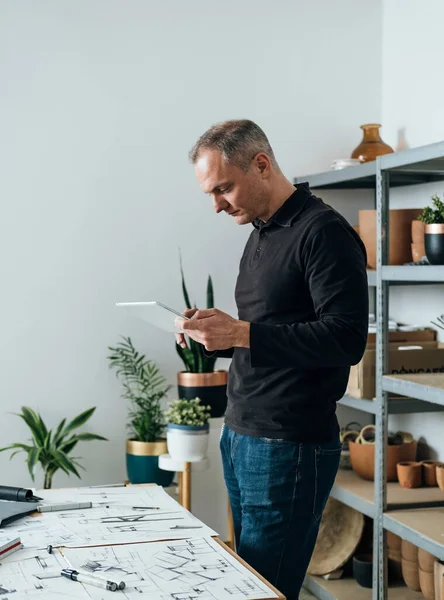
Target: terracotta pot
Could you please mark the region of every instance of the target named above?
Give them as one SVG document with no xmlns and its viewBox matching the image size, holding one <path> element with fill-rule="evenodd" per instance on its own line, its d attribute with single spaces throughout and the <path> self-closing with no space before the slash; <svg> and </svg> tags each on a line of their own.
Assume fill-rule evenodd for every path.
<svg viewBox="0 0 444 600">
<path fill-rule="evenodd" d="M 422 570 L 426 572 L 433 573 L 434 571 L 435 556 L 428 552 L 424 550 L 419 548 L 418 551 L 418 562 L 419 566 Z"/>
<path fill-rule="evenodd" d="M 351 158 L 359 159 L 362 162 L 372 161 L 378 156 L 395 152 L 388 144 L 384 143 L 380 136 L 379 130 L 381 126 L 380 124 L 365 124 L 360 126 L 363 131 L 363 137 L 361 143 L 352 151 Z"/>
<path fill-rule="evenodd" d="M 359 444 L 349 441 L 349 447 L 352 466 L 355 473 L 364 479 L 374 481 L 374 466 L 375 444 Z M 399 462 L 410 461 L 415 461 L 417 450 L 417 441 L 411 443 L 387 446 L 387 481 L 398 481 L 396 464 Z"/>
<path fill-rule="evenodd" d="M 407 541 L 402 539 L 401 550 L 402 558 L 410 562 L 414 562 L 418 563 L 418 547 Z"/>
<path fill-rule="evenodd" d="M 421 463 L 417 462 L 409 461 L 404 462 L 399 462 L 397 465 L 397 469 L 398 479 L 401 486 L 408 489 L 421 487 L 422 483 L 422 468 Z"/>
<path fill-rule="evenodd" d="M 437 485 L 436 467 L 442 463 L 440 461 L 426 460 L 422 460 L 421 463 L 423 471 L 423 481 L 426 486 L 431 487 L 436 487 Z"/>
<path fill-rule="evenodd" d="M 440 489 L 444 491 L 444 464 L 441 463 L 436 466 L 436 473 L 437 483 Z"/>
<path fill-rule="evenodd" d="M 388 530 L 386 536 L 387 534 L 386 540 L 387 538 L 387 544 L 389 551 L 394 552 L 401 552 L 402 538 L 399 536 L 389 531 Z"/>
<path fill-rule="evenodd" d="M 401 550 L 397 551 L 389 549 L 388 552 L 388 558 L 396 562 L 397 562 L 401 563 L 402 557 Z"/>
<path fill-rule="evenodd" d="M 411 245 L 412 259 L 415 262 L 420 262 L 424 257 L 426 255 L 425 250 L 425 244 L 423 243 L 412 243 Z"/>
<path fill-rule="evenodd" d="M 436 600 L 443 600 L 444 585 L 443 587 L 444 567 L 444 562 L 436 560 L 434 566 L 435 593 Z"/>
<path fill-rule="evenodd" d="M 424 246 L 425 223 L 416 219 L 412 221 L 411 229 L 412 233 L 412 242 L 415 244 L 420 244 Z"/>
<path fill-rule="evenodd" d="M 421 591 L 419 576 L 419 567 L 417 562 L 412 561 L 402 558 L 402 573 L 404 581 L 408 588 L 414 591 Z"/>
<path fill-rule="evenodd" d="M 411 236 L 411 223 L 417 216 L 421 209 L 395 209 L 389 211 L 389 265 L 401 265 L 412 261 Z M 376 210 L 359 210 L 359 226 L 360 236 L 367 250 L 367 260 L 369 267 L 376 270 Z"/>
<path fill-rule="evenodd" d="M 425 571 L 419 568 L 419 578 L 421 591 L 424 596 L 426 600 L 435 600 L 435 592 L 434 577 L 434 573 Z"/>
</svg>

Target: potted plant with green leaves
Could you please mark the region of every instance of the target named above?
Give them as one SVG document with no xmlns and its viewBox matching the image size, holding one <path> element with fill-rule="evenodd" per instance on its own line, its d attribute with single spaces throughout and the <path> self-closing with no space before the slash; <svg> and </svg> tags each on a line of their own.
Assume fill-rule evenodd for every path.
<svg viewBox="0 0 444 600">
<path fill-rule="evenodd" d="M 439 196 L 436 194 L 432 196 L 432 201 L 434 208 L 430 206 L 426 207 L 418 218 L 425 223 L 425 237 L 424 235 L 426 257 L 431 265 L 444 265 L 444 202 L 440 200 Z"/>
<path fill-rule="evenodd" d="M 168 422 L 167 429 L 167 435 L 168 451 L 173 460 L 178 460 L 186 462 L 191 462 L 201 460 L 206 457 L 208 449 L 210 406 L 202 404 L 199 398 L 188 399 L 173 400 L 165 414 Z"/>
<path fill-rule="evenodd" d="M 210 406 L 211 417 L 220 417 L 224 415 L 227 403 L 227 388 L 228 372 L 224 370 L 215 370 L 216 356 L 205 353 L 204 346 L 187 337 L 187 345 L 185 349 L 176 343 L 176 349 L 186 369 L 179 372 L 177 376 L 179 398 L 186 399 L 201 398 L 203 403 Z M 214 293 L 212 280 L 210 275 L 207 280 L 206 299 L 207 309 L 214 308 Z M 182 289 L 186 308 L 192 308 L 183 272 L 182 259 L 180 265 Z"/>
<path fill-rule="evenodd" d="M 161 470 L 158 465 L 158 456 L 167 453 L 167 444 L 164 436 L 165 424 L 161 402 L 166 396 L 171 387 L 160 373 L 154 362 L 136 350 L 130 337 L 123 337 L 123 341 L 118 343 L 115 347 L 108 347 L 111 353 L 108 357 L 110 368 L 114 369 L 123 386 L 123 392 L 122 397 L 130 403 L 129 418 L 127 426 L 130 436 L 126 443 L 126 463 L 128 476 L 130 483 L 155 483 L 162 486 L 170 486 L 175 473 Z"/>
<path fill-rule="evenodd" d="M 40 414 L 28 407 L 23 406 L 17 416 L 23 419 L 31 431 L 32 437 L 29 444 L 21 443 L 15 443 L 0 449 L 0 451 L 13 450 L 10 458 L 23 451 L 27 456 L 26 460 L 29 472 L 33 481 L 35 480 L 35 470 L 38 463 L 44 471 L 44 489 L 51 489 L 54 474 L 59 470 L 63 471 L 66 475 L 73 474 L 81 478 L 77 468 L 85 469 L 78 461 L 78 457 L 69 456 L 79 442 L 84 441 L 100 440 L 107 441 L 105 437 L 90 432 L 76 433 L 74 431 L 89 421 L 95 410 L 95 406 L 81 413 L 68 423 L 63 419 L 55 430 L 48 429 Z"/>
</svg>

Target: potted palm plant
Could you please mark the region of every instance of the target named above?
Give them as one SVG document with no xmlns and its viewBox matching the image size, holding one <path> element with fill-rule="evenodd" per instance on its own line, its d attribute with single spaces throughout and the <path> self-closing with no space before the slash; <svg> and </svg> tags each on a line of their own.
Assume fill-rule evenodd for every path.
<svg viewBox="0 0 444 600">
<path fill-rule="evenodd" d="M 227 403 L 227 386 L 228 372 L 224 370 L 215 370 L 216 356 L 205 354 L 204 346 L 187 337 L 187 347 L 183 348 L 176 342 L 176 349 L 185 367 L 185 371 L 180 371 L 177 376 L 179 398 L 190 400 L 199 396 L 203 403 L 210 406 L 211 417 L 220 417 L 224 415 Z M 214 308 L 214 291 L 211 276 L 208 276 L 206 295 L 207 309 Z M 180 259 L 182 289 L 186 308 L 192 308 L 185 281 L 182 263 Z"/>
<path fill-rule="evenodd" d="M 189 400 L 183 399 L 173 401 L 166 412 L 166 417 L 168 422 L 167 429 L 167 435 L 168 451 L 173 460 L 178 460 L 186 462 L 191 462 L 201 460 L 206 457 L 208 448 L 209 426 L 210 411 L 211 407 L 201 404 L 200 398 L 194 398 Z"/>
<path fill-rule="evenodd" d="M 116 375 L 121 381 L 123 388 L 122 397 L 130 402 L 129 419 L 127 425 L 130 435 L 126 442 L 126 462 L 128 477 L 131 483 L 155 483 L 162 486 L 170 486 L 175 473 L 161 470 L 158 465 L 158 456 L 167 453 L 167 443 L 163 435 L 165 427 L 164 417 L 161 402 L 166 396 L 171 387 L 160 373 L 155 363 L 136 351 L 130 338 L 123 337 L 123 341 L 118 343 L 115 347 L 108 347 L 111 353 L 108 357 L 110 362 L 109 367 L 116 369 Z"/>
<path fill-rule="evenodd" d="M 8 450 L 14 450 L 10 458 L 20 452 L 25 452 L 27 456 L 27 464 L 29 472 L 33 481 L 35 480 L 35 467 L 40 464 L 44 473 L 44 489 L 51 488 L 54 474 L 60 469 L 68 475 L 72 473 L 81 478 L 77 468 L 85 469 L 78 461 L 78 457 L 71 457 L 70 454 L 80 441 L 102 440 L 107 441 L 103 436 L 87 432 L 81 433 L 74 433 L 74 431 L 86 423 L 94 413 L 95 407 L 89 409 L 81 413 L 68 423 L 63 419 L 55 430 L 48 429 L 40 414 L 34 412 L 31 408 L 23 406 L 18 416 L 23 419 L 30 429 L 32 435 L 31 444 L 15 443 L 0 449 L 0 452 Z"/>
<path fill-rule="evenodd" d="M 425 233 L 424 237 L 426 257 L 431 265 L 444 265 L 444 202 L 440 200 L 439 196 L 436 194 L 432 196 L 432 202 L 435 208 L 429 206 L 425 208 L 419 217 L 419 220 L 425 223 Z"/>
</svg>

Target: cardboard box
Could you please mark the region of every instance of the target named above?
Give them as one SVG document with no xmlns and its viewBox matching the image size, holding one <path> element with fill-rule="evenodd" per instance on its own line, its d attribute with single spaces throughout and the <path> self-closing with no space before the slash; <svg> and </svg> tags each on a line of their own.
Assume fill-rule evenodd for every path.
<svg viewBox="0 0 444 600">
<path fill-rule="evenodd" d="M 436 342 L 425 342 L 414 345 L 422 347 L 410 350 L 412 344 L 389 344 L 389 369 L 391 374 L 444 373 L 444 347 Z M 351 367 L 347 391 L 348 395 L 358 398 L 374 399 L 376 392 L 376 350 L 373 344 L 368 346 L 360 363 Z"/>
<path fill-rule="evenodd" d="M 435 341 L 437 337 L 437 333 L 435 329 L 429 328 L 422 330 L 403 332 L 405 331 L 389 331 L 389 343 L 420 342 L 424 342 Z M 376 333 L 369 333 L 367 341 L 368 344 L 376 344 Z"/>
</svg>

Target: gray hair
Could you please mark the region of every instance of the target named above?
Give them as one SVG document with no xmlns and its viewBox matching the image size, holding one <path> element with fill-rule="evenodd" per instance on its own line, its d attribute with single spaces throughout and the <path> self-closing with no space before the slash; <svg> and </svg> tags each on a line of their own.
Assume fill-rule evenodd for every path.
<svg viewBox="0 0 444 600">
<path fill-rule="evenodd" d="M 236 166 L 245 171 L 250 168 L 251 162 L 256 155 L 261 152 L 267 154 L 274 168 L 279 169 L 274 153 L 268 140 L 262 129 L 252 121 L 246 120 L 231 120 L 216 124 L 206 131 L 197 141 L 189 153 L 189 157 L 193 165 L 197 161 L 200 151 L 204 149 L 216 150 L 220 152 L 224 160 L 228 163 Z"/>
</svg>

